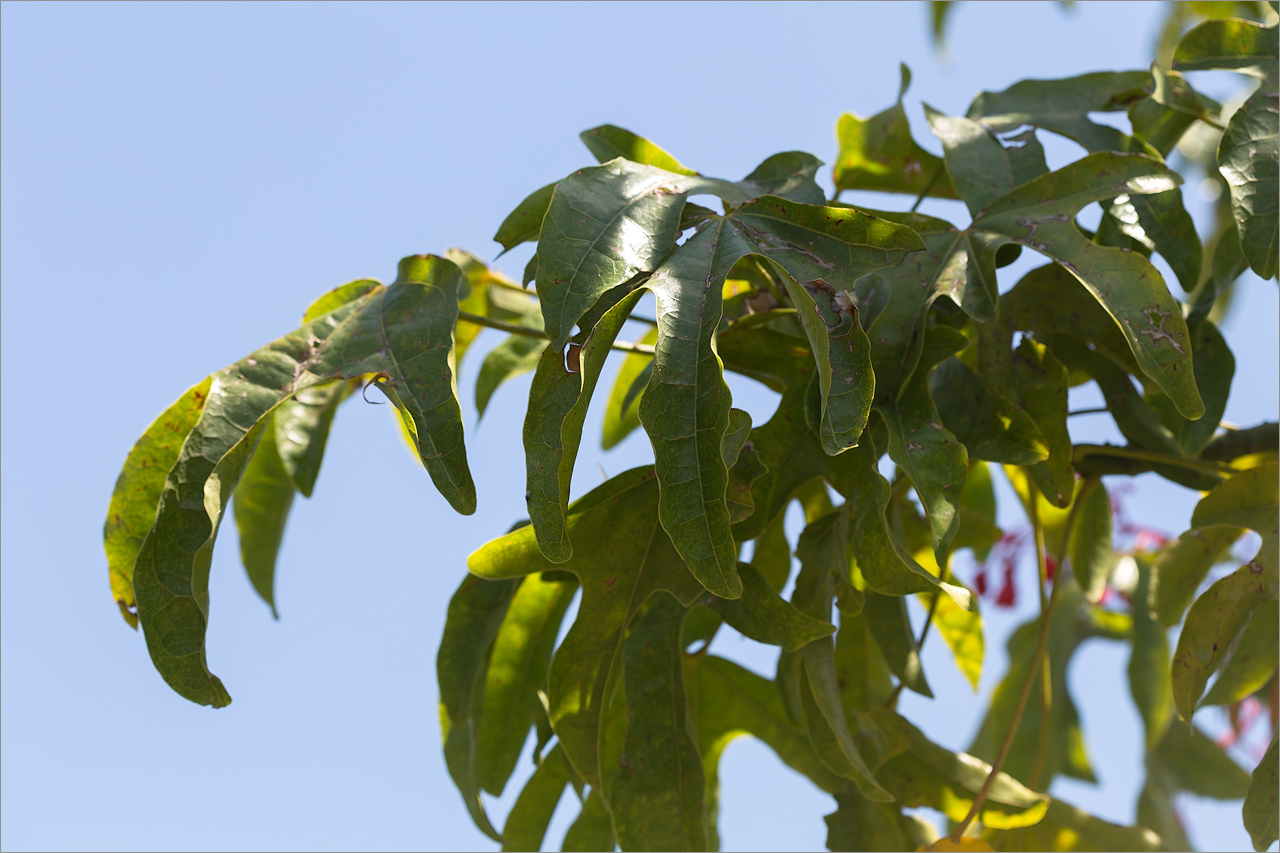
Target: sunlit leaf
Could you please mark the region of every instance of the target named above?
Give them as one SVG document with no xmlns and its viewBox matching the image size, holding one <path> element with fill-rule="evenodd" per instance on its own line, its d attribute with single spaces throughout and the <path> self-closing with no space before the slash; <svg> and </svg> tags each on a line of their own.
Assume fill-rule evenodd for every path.
<svg viewBox="0 0 1280 853">
<path fill-rule="evenodd" d="M 683 175 L 697 174 L 684 166 L 665 150 L 648 140 L 617 126 L 606 124 L 582 132 L 579 137 L 600 163 L 605 163 L 617 157 L 621 157 L 640 164 L 652 166 Z"/>
<path fill-rule="evenodd" d="M 1280 651 L 1275 640 L 1280 634 L 1280 603 L 1272 600 L 1263 603 L 1251 617 L 1248 625 L 1236 641 L 1220 674 L 1201 702 L 1206 705 L 1228 704 L 1240 701 L 1264 687 L 1276 673 L 1280 658 Z"/>
<path fill-rule="evenodd" d="M 131 449 L 115 485 L 104 529 L 104 543 L 107 556 L 112 593 L 126 621 L 136 629 L 138 621 L 134 609 L 136 605 L 133 588 L 133 571 L 138 552 L 154 521 L 168 472 L 177 460 L 185 439 L 198 420 L 207 399 L 212 376 L 187 390 L 151 424 Z"/>
</svg>

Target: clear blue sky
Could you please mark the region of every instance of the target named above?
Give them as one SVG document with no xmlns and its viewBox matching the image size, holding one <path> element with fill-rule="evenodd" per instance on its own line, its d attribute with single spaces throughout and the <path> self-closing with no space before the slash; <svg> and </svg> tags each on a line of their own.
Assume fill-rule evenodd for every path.
<svg viewBox="0 0 1280 853">
<path fill-rule="evenodd" d="M 737 179 L 775 151 L 804 149 L 830 161 L 840 112 L 876 113 L 895 97 L 901 60 L 916 74 L 907 102 L 918 139 L 936 152 L 918 102 L 962 114 L 974 94 L 1021 80 L 1147 66 L 1160 4 L 964 3 L 953 16 L 949 62 L 939 62 L 928 43 L 925 4 L 73 4 L 4 2 L 0 32 L 0 224 L 3 538 L 0 542 L 1 844 L 6 849 L 493 849 L 471 826 L 441 760 L 434 660 L 446 605 L 471 551 L 523 514 L 520 427 L 528 378 L 503 387 L 477 430 L 471 388 L 484 352 L 501 338 L 490 332 L 464 362 L 459 383 L 480 502 L 476 516 L 456 517 L 398 441 L 386 408 L 349 403 L 340 414 L 314 499 L 296 502 L 278 570 L 279 623 L 253 594 L 238 563 L 234 529 L 226 525 L 213 565 L 209 658 L 236 700 L 219 713 L 180 700 L 152 670 L 142 638 L 125 627 L 110 596 L 99 531 L 125 452 L 149 421 L 188 385 L 292 328 L 311 298 L 356 276 L 393 277 L 400 256 L 461 246 L 492 259 L 496 224 L 530 191 L 592 161 L 577 132 L 608 121 L 648 136 L 700 171 Z M 722 835 L 726 849 L 821 849 L 832 801 L 745 739 L 729 747 L 723 768 Z M 1113 820 L 1131 821 L 1139 781 L 1139 728 L 1123 682 L 1124 655 L 1097 643 L 1083 650 L 1070 675 L 1102 786 L 1064 785 L 1054 791 Z M 1246 275 L 1226 331 L 1239 361 L 1229 420 L 1247 424 L 1277 417 L 1276 286 Z M 971 740 L 979 705 L 935 639 L 925 657 L 939 702 L 908 697 L 903 710 L 942 743 L 960 749 Z M 574 490 L 651 458 L 642 434 L 608 455 L 598 451 L 599 410 L 590 417 Z M 1203 848 L 1248 849 L 1237 804 L 1186 803 L 1192 836 Z M 1196 495 L 1144 482 L 1130 502 L 1135 515 L 1173 534 L 1188 520 Z M 1003 665 L 1003 639 L 1016 617 L 988 607 L 986 695 Z M 768 652 L 728 639 L 718 650 L 766 669 Z M 769 415 L 770 395 L 746 388 L 740 399 L 759 423 Z M 1077 157 L 1080 149 L 1066 142 L 1049 148 L 1055 166 Z M 557 846 L 573 810 L 561 808 L 547 840 Z M 1240 83 L 1221 74 L 1205 84 L 1226 95 Z M 514 253 L 500 265 L 517 276 L 528 254 Z M 491 805 L 500 820 L 514 798 Z"/>
</svg>

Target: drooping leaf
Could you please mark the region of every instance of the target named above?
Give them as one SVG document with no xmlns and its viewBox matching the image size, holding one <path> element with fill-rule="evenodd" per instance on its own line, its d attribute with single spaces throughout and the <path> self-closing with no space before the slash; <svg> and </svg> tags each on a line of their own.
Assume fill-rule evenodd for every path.
<svg viewBox="0 0 1280 853">
<path fill-rule="evenodd" d="M 919 195 L 933 182 L 930 194 L 942 198 L 957 198 L 940 159 L 922 148 L 913 140 L 902 100 L 911 82 L 910 70 L 904 63 L 901 67 L 901 83 L 896 104 L 865 120 L 852 113 L 846 113 L 839 118 L 836 130 L 839 150 L 834 168 L 834 179 L 837 190 L 871 190 Z"/>
<path fill-rule="evenodd" d="M 907 613 L 906 598 L 887 596 L 867 591 L 864 612 L 867 625 L 881 650 L 891 670 L 906 687 L 928 698 L 933 698 L 933 693 L 927 683 L 919 656 L 919 648 Z"/>
<path fill-rule="evenodd" d="M 627 130 L 613 125 L 606 124 L 582 132 L 579 137 L 600 163 L 605 163 L 617 157 L 622 157 L 633 162 L 684 175 L 697 174 L 681 164 L 670 154 L 654 143 Z"/>
<path fill-rule="evenodd" d="M 888 428 L 888 450 L 890 458 L 908 475 L 927 514 L 934 558 L 938 565 L 945 565 L 952 542 L 960 526 L 958 503 L 968 472 L 969 456 L 966 448 L 943 423 L 930 392 L 930 375 L 937 364 L 965 345 L 963 336 L 945 327 L 936 327 L 928 332 L 927 339 L 911 378 L 899 397 L 886 399 L 877 406 Z"/>
<path fill-rule="evenodd" d="M 551 721 L 567 757 L 584 780 L 593 786 L 601 783 L 599 751 L 605 690 L 628 623 L 648 597 L 657 589 L 673 594 L 682 604 L 691 605 L 704 591 L 691 575 L 661 527 L 657 516 L 658 484 L 652 468 L 637 468 L 614 477 L 570 506 L 567 522 L 568 533 L 583 544 L 568 561 L 557 565 L 543 557 L 532 527 L 521 528 L 482 547 L 470 556 L 467 568 L 476 575 L 489 578 L 516 577 L 557 568 L 577 575 L 583 587 L 578 616 L 553 657 L 548 677 Z"/>
<path fill-rule="evenodd" d="M 1144 726 L 1146 747 L 1148 751 L 1161 742 L 1173 718 L 1173 708 L 1169 669 L 1170 650 L 1165 630 L 1156 620 L 1152 584 L 1153 570 L 1146 559 L 1138 559 L 1138 583 L 1133 595 L 1133 646 L 1128 667 L 1128 675 L 1131 692 Z"/>
<path fill-rule="evenodd" d="M 500 627 L 508 607 L 520 584 L 515 580 L 492 582 L 468 575 L 450 601 L 444 632 L 437 657 L 436 668 L 440 692 L 440 717 L 446 764 L 473 820 L 481 831 L 494 840 L 502 843 L 502 838 L 489 822 L 481 799 L 481 785 L 477 763 L 477 732 L 482 718 L 484 685 L 493 640 Z"/>
<path fill-rule="evenodd" d="M 295 493 L 294 485 L 282 460 L 276 436 L 277 432 L 273 417 L 269 417 L 262 429 L 262 436 L 234 494 L 233 508 L 240 545 L 241 559 L 254 589 L 271 608 L 273 616 L 278 616 L 274 595 L 275 569 L 284 530 Z"/>
<path fill-rule="evenodd" d="M 1264 851 L 1277 841 L 1278 834 L 1277 825 L 1278 817 L 1277 803 L 1280 799 L 1280 786 L 1277 781 L 1280 776 L 1280 760 L 1277 749 L 1277 736 L 1273 734 L 1270 746 L 1254 772 L 1242 808 L 1245 827 L 1249 832 L 1256 851 Z"/>
<path fill-rule="evenodd" d="M 519 795 L 508 816 L 502 832 L 503 851 L 520 851 L 539 850 L 553 814 L 570 779 L 572 770 L 560 749 L 556 748 L 543 760 Z"/>
<path fill-rule="evenodd" d="M 854 742 L 841 702 L 832 641 L 824 639 L 809 644 L 800 651 L 799 693 L 810 741 L 822 762 L 837 775 L 855 782 L 861 795 L 874 802 L 893 802 L 893 795 L 884 788 Z"/>
<path fill-rule="evenodd" d="M 557 634 L 564 615 L 577 590 L 577 584 L 570 579 L 550 579 L 542 575 L 531 575 L 523 579 L 511 600 L 494 640 L 483 687 L 483 714 L 477 733 L 476 772 L 481 788 L 495 796 L 500 796 L 515 767 L 541 704 L 537 694 L 543 688 Z"/>
<path fill-rule="evenodd" d="M 836 794 L 837 811 L 824 817 L 828 830 L 826 845 L 829 851 L 897 851 L 909 849 L 902 823 L 902 816 L 899 810 L 891 804 L 873 802 L 859 795 L 844 795 Z"/>
<path fill-rule="evenodd" d="M 842 703 L 848 712 L 869 711 L 883 706 L 893 691 L 891 671 L 883 653 L 871 632 L 866 618 L 860 614 L 842 614 L 840 628 L 836 638 L 835 662 Z"/>
<path fill-rule="evenodd" d="M 615 773 L 608 789 L 614 828 L 621 848 L 628 850 L 700 850 L 706 848 L 705 802 L 707 789 L 698 745 L 692 737 L 683 675 L 681 633 L 685 610 L 672 596 L 661 593 L 651 596 L 632 621 L 621 651 L 627 701 L 627 729 L 618 769 L 605 771 Z"/>
<path fill-rule="evenodd" d="M 104 529 L 104 542 L 108 563 L 112 593 L 126 621 L 136 629 L 138 624 L 133 586 L 134 565 L 140 548 L 154 521 L 168 472 L 177 460 L 186 437 L 199 418 L 207 399 L 212 376 L 187 390 L 151 424 L 131 449 L 115 485 Z"/>
<path fill-rule="evenodd" d="M 611 346 L 641 294 L 634 290 L 608 310 L 581 342 L 568 345 L 576 355 L 577 365 L 567 363 L 565 352 L 549 345 L 541 352 L 532 384 L 523 430 L 526 459 L 527 507 L 542 553 L 555 562 L 567 561 L 573 552 L 566 525 L 570 483 L 588 407 Z"/>
<path fill-rule="evenodd" d="M 1277 147 L 1277 126 L 1280 122 L 1277 100 L 1280 95 L 1280 78 L 1275 69 L 1275 26 L 1269 28 L 1272 72 L 1230 120 L 1218 151 L 1219 169 L 1230 187 L 1233 213 L 1243 255 L 1252 270 L 1264 279 L 1276 276 L 1279 247 L 1280 205 L 1277 201 L 1276 181 L 1280 178 L 1280 159 Z"/>
<path fill-rule="evenodd" d="M 1091 481 L 1092 485 L 1085 487 L 1076 499 L 1079 505 L 1076 511 L 1075 525 L 1071 528 L 1067 552 L 1076 579 L 1087 601 L 1094 603 L 1098 602 L 1106 588 L 1113 562 L 1111 506 L 1106 489 L 1099 481 Z"/>
<path fill-rule="evenodd" d="M 534 337 L 512 334 L 487 354 L 478 373 L 475 396 L 478 418 L 482 417 L 493 394 L 502 383 L 536 369 L 547 345 L 547 341 Z"/>
<path fill-rule="evenodd" d="M 1172 662 L 1172 687 L 1176 710 L 1189 721 L 1200 700 L 1209 677 L 1222 666 L 1232 644 L 1246 627 L 1254 612 L 1265 602 L 1276 598 L 1280 585 L 1280 496 L 1280 466 L 1271 463 L 1237 473 L 1201 500 L 1193 514 L 1192 527 L 1241 526 L 1255 530 L 1263 538 L 1259 552 L 1249 563 L 1214 584 L 1191 605 Z"/>
<path fill-rule="evenodd" d="M 643 393 L 643 384 L 633 393 L 638 383 L 649 381 L 645 370 L 651 370 L 653 355 L 639 352 L 629 352 L 623 360 L 607 402 L 604 418 L 602 448 L 607 450 L 616 446 L 634 430 L 640 426 L 637 403 L 638 396 Z M 636 343 L 651 346 L 657 341 L 657 330 L 654 326 Z"/>
<path fill-rule="evenodd" d="M 294 486 L 305 497 L 311 497 L 326 447 L 328 437 L 337 409 L 357 385 L 356 381 L 339 381 L 306 389 L 299 392 L 279 406 L 273 417 L 276 448 L 283 466 Z"/>
<path fill-rule="evenodd" d="M 1012 356 L 1014 386 L 1023 411 L 1037 426 L 1048 451 L 1048 459 L 1030 466 L 1029 471 L 1040 490 L 1055 506 L 1064 507 L 1069 503 L 1074 487 L 1074 470 L 1072 464 L 1072 445 L 1067 426 L 1068 404 L 1068 370 L 1048 347 L 1025 336 Z"/>
</svg>

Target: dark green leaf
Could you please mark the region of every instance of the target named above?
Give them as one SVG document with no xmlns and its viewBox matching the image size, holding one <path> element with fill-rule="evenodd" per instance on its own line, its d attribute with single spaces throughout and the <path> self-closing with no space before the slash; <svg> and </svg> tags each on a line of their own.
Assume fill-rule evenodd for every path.
<svg viewBox="0 0 1280 853">
<path fill-rule="evenodd" d="M 1030 417 L 1039 429 L 1049 453 L 1049 459 L 1029 466 L 1029 472 L 1046 498 L 1057 507 L 1063 508 L 1069 504 L 1074 487 L 1074 470 L 1072 464 L 1072 446 L 1067 426 L 1068 402 L 1068 370 L 1049 348 L 1025 336 L 1012 357 L 1014 387 L 1023 411 Z"/>
<path fill-rule="evenodd" d="M 276 425 L 272 416 L 268 416 L 262 429 L 262 436 L 234 494 L 233 510 L 240 543 L 241 558 L 254 589 L 271 608 L 273 616 L 278 616 L 274 598 L 274 583 L 277 558 L 295 491 L 278 449 Z"/>
<path fill-rule="evenodd" d="M 795 651 L 809 643 L 834 633 L 835 629 L 830 623 L 806 614 L 780 597 L 752 564 L 739 563 L 738 570 L 743 583 L 743 593 L 741 598 L 733 600 L 709 597 L 708 605 L 730 625 L 744 635 L 758 642 L 779 646 L 788 651 Z"/>
<path fill-rule="evenodd" d="M 823 818 L 828 827 L 827 848 L 833 851 L 897 851 L 910 849 L 903 830 L 901 813 L 894 805 L 873 802 L 859 795 L 846 795 L 836 794 L 837 811 Z"/>
<path fill-rule="evenodd" d="M 682 604 L 691 605 L 703 592 L 661 529 L 657 516 L 658 484 L 652 468 L 637 468 L 616 476 L 574 503 L 568 512 L 567 530 L 582 546 L 568 562 L 556 566 L 542 555 L 532 527 L 521 528 L 482 547 L 469 557 L 468 570 L 485 578 L 515 577 L 559 568 L 579 576 L 583 590 L 578 616 L 553 657 L 548 678 L 551 721 L 567 757 L 584 780 L 593 785 L 601 784 L 599 749 L 606 687 L 628 622 L 654 590 L 671 592 Z"/>
<path fill-rule="evenodd" d="M 930 389 L 942 422 L 966 447 L 971 457 L 1006 464 L 1031 465 L 1049 458 L 1049 447 L 1043 435 L 1028 413 L 1014 405 L 986 380 L 958 359 L 951 358 L 942 362 L 934 372 L 930 385 Z"/>
<path fill-rule="evenodd" d="M 883 706 L 893 691 L 890 668 L 881 649 L 870 630 L 866 616 L 842 614 L 840 628 L 836 638 L 835 662 L 842 702 L 847 712 L 869 711 Z"/>
<path fill-rule="evenodd" d="M 112 593 L 126 621 L 136 629 L 138 623 L 133 585 L 134 562 L 153 523 L 169 471 L 177 460 L 186 437 L 199 419 L 208 397 L 212 376 L 187 390 L 151 424 L 131 449 L 115 485 L 104 529 L 104 542 L 108 563 Z"/>
<path fill-rule="evenodd" d="M 608 450 L 617 445 L 640 425 L 636 398 L 643 393 L 643 385 L 647 383 L 654 356 L 645 353 L 629 352 L 624 359 L 609 396 L 604 415 L 602 448 Z M 636 342 L 651 346 L 656 342 L 658 333 L 655 326 Z"/>
<path fill-rule="evenodd" d="M 868 627 L 891 670 L 906 687 L 928 698 L 933 698 L 933 694 L 926 681 L 919 655 L 919 649 L 908 615 L 905 597 L 888 597 L 868 590 L 863 614 Z"/>
<path fill-rule="evenodd" d="M 942 425 L 942 419 L 929 392 L 929 376 L 938 362 L 947 358 L 965 344 L 963 336 L 945 327 L 929 329 L 926 343 L 911 378 L 899 397 L 887 399 L 877 406 L 888 428 L 888 453 L 895 464 L 908 475 L 927 514 L 934 558 L 939 565 L 945 565 L 952 542 L 959 528 L 958 500 L 968 473 L 969 458 L 965 447 L 954 434 Z"/>
<path fill-rule="evenodd" d="M 611 811 L 619 845 L 625 850 L 701 850 L 707 847 L 705 816 L 706 783 L 697 744 L 691 736 L 682 664 L 681 626 L 686 608 L 667 594 L 652 595 L 631 623 L 622 649 L 627 707 L 627 731 L 618 768 L 609 788 Z"/>
<path fill-rule="evenodd" d="M 280 405 L 273 417 L 276 448 L 285 470 L 296 489 L 306 497 L 311 497 L 326 447 L 328 437 L 337 409 L 358 384 L 358 380 L 334 382 L 302 390 Z"/>
<path fill-rule="evenodd" d="M 542 552 L 553 562 L 562 562 L 574 554 L 566 526 L 566 516 L 571 479 L 588 407 L 611 346 L 641 294 L 636 290 L 611 307 L 587 334 L 584 344 L 569 344 L 572 356 L 550 345 L 542 351 L 533 380 L 523 430 L 526 457 L 527 507 Z"/>
<path fill-rule="evenodd" d="M 1230 120 L 1218 150 L 1219 169 L 1230 188 L 1233 214 L 1243 255 L 1255 273 L 1264 278 L 1276 276 L 1280 237 L 1280 204 L 1277 199 L 1276 183 L 1280 176 L 1280 156 L 1277 145 L 1277 127 L 1280 123 L 1280 79 L 1275 70 L 1276 26 L 1266 30 L 1271 52 L 1271 73 Z"/>
<path fill-rule="evenodd" d="M 1243 815 L 1245 827 L 1250 833 L 1256 851 L 1266 851 L 1277 839 L 1277 803 L 1280 799 L 1280 787 L 1277 782 L 1280 772 L 1280 758 L 1277 751 L 1277 737 L 1274 733 L 1270 746 L 1253 774 L 1243 805 Z"/>
</svg>

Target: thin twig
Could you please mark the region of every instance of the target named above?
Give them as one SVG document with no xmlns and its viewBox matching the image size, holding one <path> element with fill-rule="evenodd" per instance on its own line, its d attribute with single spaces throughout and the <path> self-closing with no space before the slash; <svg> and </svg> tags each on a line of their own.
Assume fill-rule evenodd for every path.
<svg viewBox="0 0 1280 853">
<path fill-rule="evenodd" d="M 1172 466 L 1218 475 L 1229 475 L 1236 471 L 1230 465 L 1210 461 L 1184 458 L 1133 448 L 1107 445 L 1096 445 L 1080 444 L 1073 447 L 1073 459 L 1078 460 L 1088 456 L 1103 456 L 1128 459 Z"/>
</svg>

